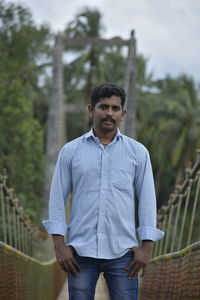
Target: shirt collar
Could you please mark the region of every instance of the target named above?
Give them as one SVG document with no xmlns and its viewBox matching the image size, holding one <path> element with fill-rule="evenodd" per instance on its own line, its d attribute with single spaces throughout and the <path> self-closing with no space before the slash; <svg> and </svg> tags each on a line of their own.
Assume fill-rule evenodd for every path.
<svg viewBox="0 0 200 300">
<path fill-rule="evenodd" d="M 90 131 L 85 134 L 85 138 L 88 139 L 90 137 L 96 138 L 95 137 L 93 130 L 93 126 Z M 120 139 L 118 138 L 123 136 L 122 135 L 118 127 L 117 130 L 115 137 L 113 138 L 116 139 Z"/>
</svg>

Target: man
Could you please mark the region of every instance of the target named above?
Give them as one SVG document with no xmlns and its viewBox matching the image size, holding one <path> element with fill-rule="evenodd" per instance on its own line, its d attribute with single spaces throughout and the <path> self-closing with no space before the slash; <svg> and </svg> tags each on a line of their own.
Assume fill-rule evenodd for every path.
<svg viewBox="0 0 200 300">
<path fill-rule="evenodd" d="M 136 300 L 138 287 L 137 274 L 143 267 L 143 273 L 152 253 L 153 241 L 160 239 L 163 235 L 162 231 L 156 229 L 156 203 L 152 171 L 148 151 L 143 145 L 120 133 L 118 126 L 126 112 L 124 109 L 125 93 L 123 89 L 111 83 L 104 83 L 94 89 L 91 96 L 91 103 L 88 107 L 89 114 L 93 120 L 93 128 L 86 134 L 68 143 L 61 149 L 55 169 L 51 188 L 49 208 L 49 220 L 44 222 L 46 229 L 53 237 L 57 260 L 64 271 L 68 272 L 69 300 L 90 300 L 94 299 L 95 288 L 100 272 L 104 273 L 111 300 Z M 67 198 L 70 191 L 72 195 L 72 203 L 70 221 L 69 225 L 66 225 L 65 216 L 65 207 Z M 134 191 L 137 195 L 139 204 L 138 212 L 139 226 L 137 233 L 141 241 L 140 247 L 136 237 Z M 65 245 L 64 238 L 67 234 L 67 244 Z"/>
</svg>

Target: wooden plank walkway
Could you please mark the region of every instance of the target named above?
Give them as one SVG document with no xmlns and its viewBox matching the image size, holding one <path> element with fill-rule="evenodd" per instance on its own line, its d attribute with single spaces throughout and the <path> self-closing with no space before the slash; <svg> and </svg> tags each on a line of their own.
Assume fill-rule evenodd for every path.
<svg viewBox="0 0 200 300">
<path fill-rule="evenodd" d="M 104 279 L 102 274 L 101 274 L 97 283 L 97 285 L 95 295 L 95 300 L 108 300 L 110 299 L 108 293 L 107 287 Z M 68 292 L 67 281 L 66 281 L 60 294 L 57 300 L 68 300 Z"/>
</svg>

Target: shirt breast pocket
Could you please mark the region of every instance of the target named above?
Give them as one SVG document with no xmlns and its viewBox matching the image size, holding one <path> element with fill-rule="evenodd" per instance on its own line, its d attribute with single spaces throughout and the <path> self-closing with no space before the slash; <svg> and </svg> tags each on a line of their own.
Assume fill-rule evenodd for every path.
<svg viewBox="0 0 200 300">
<path fill-rule="evenodd" d="M 133 184 L 135 175 L 135 165 L 131 162 L 132 163 L 127 162 L 125 163 L 120 162 L 113 164 L 112 168 L 111 169 L 111 184 L 116 188 L 121 189 L 119 190 L 124 190 L 128 189 L 129 190 L 133 188 Z"/>
</svg>

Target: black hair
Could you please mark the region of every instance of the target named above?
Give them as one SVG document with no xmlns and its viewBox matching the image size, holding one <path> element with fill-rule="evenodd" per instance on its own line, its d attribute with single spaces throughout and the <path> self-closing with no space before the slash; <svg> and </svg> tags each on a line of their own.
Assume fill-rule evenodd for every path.
<svg viewBox="0 0 200 300">
<path fill-rule="evenodd" d="M 108 82 L 106 82 L 96 87 L 92 90 L 91 97 L 91 105 L 94 107 L 101 99 L 108 98 L 112 97 L 113 95 L 115 96 L 119 96 L 121 99 L 121 104 L 123 109 L 126 97 L 126 95 L 124 89 L 112 83 Z"/>
</svg>

